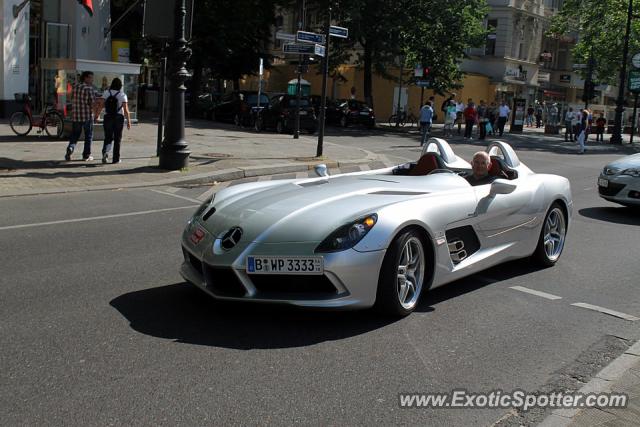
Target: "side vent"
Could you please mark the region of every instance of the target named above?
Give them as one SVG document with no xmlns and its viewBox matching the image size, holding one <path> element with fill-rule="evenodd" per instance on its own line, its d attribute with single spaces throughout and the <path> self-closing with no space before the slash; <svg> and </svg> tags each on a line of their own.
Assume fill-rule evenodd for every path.
<svg viewBox="0 0 640 427">
<path fill-rule="evenodd" d="M 455 228 L 446 231 L 446 238 L 451 259 L 454 264 L 458 264 L 476 252 L 480 249 L 480 243 L 476 234 L 472 226 L 469 225 Z"/>
</svg>

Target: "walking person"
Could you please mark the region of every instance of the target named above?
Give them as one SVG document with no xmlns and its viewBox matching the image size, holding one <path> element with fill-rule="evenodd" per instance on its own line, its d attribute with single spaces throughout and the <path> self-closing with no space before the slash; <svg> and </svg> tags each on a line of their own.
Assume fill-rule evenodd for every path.
<svg viewBox="0 0 640 427">
<path fill-rule="evenodd" d="M 533 107 L 531 106 L 529 106 L 527 110 L 526 127 L 533 127 L 534 117 L 534 113 L 535 111 Z"/>
<path fill-rule="evenodd" d="M 506 101 L 502 100 L 500 107 L 499 105 L 498 126 L 499 136 L 502 136 L 504 131 L 505 124 L 506 124 L 509 117 L 511 111 L 507 104 L 506 105 Z"/>
<path fill-rule="evenodd" d="M 106 164 L 113 145 L 113 153 L 112 164 L 120 163 L 120 149 L 125 118 L 126 115 L 126 121 L 127 129 L 130 130 L 131 126 L 131 122 L 127 96 L 122 90 L 123 84 L 119 78 L 114 78 L 111 83 L 110 87 L 104 91 L 101 102 L 100 107 L 97 111 L 96 119 L 104 106 L 105 114 L 103 119 L 104 135 L 104 142 L 102 152 L 102 163 Z"/>
<path fill-rule="evenodd" d="M 472 133 L 474 124 L 476 124 L 477 120 L 477 110 L 474 103 L 470 100 L 468 104 L 463 113 L 465 120 L 466 125 L 465 130 L 464 138 L 468 138 L 468 139 L 472 140 Z"/>
<path fill-rule="evenodd" d="M 581 116 L 578 127 L 578 136 L 577 140 L 580 148 L 579 150 L 579 154 L 583 154 L 586 151 L 585 146 L 586 137 L 588 122 L 588 118 L 589 114 L 588 110 L 582 110 Z"/>
<path fill-rule="evenodd" d="M 496 130 L 495 130 L 497 127 L 498 107 L 495 102 L 490 103 L 489 112 L 489 119 L 490 129 L 487 133 L 492 136 L 495 135 Z"/>
<path fill-rule="evenodd" d="M 464 103 L 461 101 L 456 101 L 456 120 L 458 127 L 458 128 L 457 132 L 459 136 L 461 134 L 461 130 L 462 124 L 464 120 L 464 116 L 463 114 L 465 107 Z"/>
<path fill-rule="evenodd" d="M 427 101 L 420 111 L 420 115 L 421 139 L 421 147 L 426 141 L 430 133 L 434 114 L 431 101 Z"/>
<path fill-rule="evenodd" d="M 481 100 L 479 105 L 477 109 L 478 124 L 479 130 L 479 139 L 484 140 L 486 136 L 487 131 L 486 126 L 489 120 L 489 113 L 488 108 L 484 100 Z"/>
<path fill-rule="evenodd" d="M 95 95 L 93 85 L 94 74 L 90 71 L 84 71 L 80 77 L 80 82 L 76 84 L 73 90 L 72 103 L 72 128 L 69 143 L 66 150 L 65 160 L 69 162 L 82 132 L 84 131 L 84 144 L 82 156 L 83 160 L 88 161 L 92 161 L 91 148 L 93 133 L 93 111 L 95 107 Z"/>
<path fill-rule="evenodd" d="M 567 142 L 572 142 L 576 139 L 573 130 L 573 122 L 575 115 L 571 106 L 565 114 L 564 120 L 565 128 L 565 135 L 564 140 Z"/>
<path fill-rule="evenodd" d="M 605 119 L 603 114 L 600 114 L 600 115 L 596 121 L 596 141 L 599 141 L 604 142 L 604 131 L 606 124 L 606 119 Z"/>
<path fill-rule="evenodd" d="M 453 136 L 453 129 L 454 123 L 457 117 L 456 104 L 454 100 L 450 100 L 448 105 L 446 109 L 445 115 L 444 136 L 449 136 L 449 137 Z"/>
<path fill-rule="evenodd" d="M 536 128 L 540 128 L 542 126 L 542 122 L 543 110 L 542 106 L 538 103 L 536 106 L 535 114 L 536 120 Z"/>
</svg>

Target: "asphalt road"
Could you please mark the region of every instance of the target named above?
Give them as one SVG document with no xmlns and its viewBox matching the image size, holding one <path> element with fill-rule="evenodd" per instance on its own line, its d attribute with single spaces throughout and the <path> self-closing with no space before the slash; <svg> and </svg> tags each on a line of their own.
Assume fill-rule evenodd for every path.
<svg viewBox="0 0 640 427">
<path fill-rule="evenodd" d="M 573 220 L 563 257 L 555 268 L 536 269 L 524 261 L 512 262 L 427 293 L 414 314 L 402 320 L 383 319 L 370 312 L 341 313 L 301 311 L 280 307 L 220 304 L 184 282 L 177 271 L 181 261 L 180 232 L 206 187 L 138 189 L 0 199 L 0 342 L 0 405 L 3 425 L 71 424 L 76 425 L 204 425 L 326 424 L 371 425 L 477 425 L 535 423 L 545 416 L 540 412 L 521 413 L 504 409 L 399 409 L 399 392 L 444 392 L 463 388 L 474 392 L 521 389 L 530 392 L 577 388 L 640 337 L 639 323 L 570 305 L 583 302 L 640 318 L 638 246 L 640 239 L 640 215 L 598 198 L 595 183 L 600 168 L 617 155 L 589 153 L 580 157 L 565 149 L 541 150 L 533 144 L 523 144 L 518 154 L 534 171 L 562 174 L 571 180 L 575 205 Z M 353 144 L 386 154 L 390 160 L 415 159 L 419 152 L 416 137 L 375 135 L 330 137 L 334 143 Z M 480 145 L 457 142 L 453 150 L 468 159 Z M 510 288 L 514 285 L 563 297 L 553 300 Z"/>
</svg>

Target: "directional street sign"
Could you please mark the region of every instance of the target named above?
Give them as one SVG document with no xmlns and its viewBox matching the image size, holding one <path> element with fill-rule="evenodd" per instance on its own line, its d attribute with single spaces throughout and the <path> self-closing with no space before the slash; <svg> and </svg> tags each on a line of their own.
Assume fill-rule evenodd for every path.
<svg viewBox="0 0 640 427">
<path fill-rule="evenodd" d="M 631 70 L 629 73 L 629 91 L 633 92 L 634 93 L 640 93 L 640 70 Z"/>
<path fill-rule="evenodd" d="M 325 39 L 324 35 L 315 33 L 302 31 L 298 31 L 297 34 L 297 42 L 314 43 L 323 44 L 325 43 Z"/>
<path fill-rule="evenodd" d="M 418 80 L 417 82 L 416 80 L 416 85 L 419 87 L 430 87 L 430 82 L 425 80 Z"/>
<path fill-rule="evenodd" d="M 325 50 L 326 52 L 325 46 L 317 44 L 315 44 L 315 55 L 323 57 L 325 56 Z"/>
<path fill-rule="evenodd" d="M 329 33 L 330 37 L 331 36 L 342 38 L 348 38 L 348 28 L 341 27 L 335 26 L 330 26 Z"/>
<path fill-rule="evenodd" d="M 283 44 L 283 52 L 293 54 L 315 54 L 315 45 L 309 44 L 296 44 L 290 43 L 292 44 Z"/>
<path fill-rule="evenodd" d="M 573 64 L 573 69 L 584 69 L 588 68 L 588 65 L 586 64 Z"/>
<path fill-rule="evenodd" d="M 276 32 L 276 39 L 288 41 L 295 42 L 296 36 L 295 34 L 287 33 L 281 31 L 277 31 L 279 32 Z"/>
</svg>

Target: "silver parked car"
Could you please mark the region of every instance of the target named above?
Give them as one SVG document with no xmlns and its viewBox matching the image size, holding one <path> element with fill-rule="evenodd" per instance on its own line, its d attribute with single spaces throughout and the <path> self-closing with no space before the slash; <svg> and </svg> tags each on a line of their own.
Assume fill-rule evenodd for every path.
<svg viewBox="0 0 640 427">
<path fill-rule="evenodd" d="M 627 206 L 640 206 L 640 153 L 636 153 L 622 158 L 608 164 L 604 167 L 598 179 L 598 190 L 601 197 L 607 200 Z"/>
<path fill-rule="evenodd" d="M 491 174 L 497 178 L 490 184 L 471 186 L 463 176 L 471 171 L 469 163 L 457 157 L 444 139 L 430 138 L 417 162 L 383 169 L 329 176 L 318 167 L 320 177 L 241 184 L 223 189 L 198 209 L 184 230 L 182 241 L 184 260 L 180 271 L 183 277 L 217 299 L 281 303 L 310 307 L 355 309 L 375 306 L 383 312 L 401 316 L 413 311 L 422 293 L 429 289 L 467 276 L 508 260 L 533 256 L 541 264 L 549 266 L 557 262 L 563 250 L 572 210 L 572 201 L 569 180 L 559 176 L 534 173 L 520 161 L 508 143 L 494 141 L 487 149 L 491 159 Z"/>
</svg>

